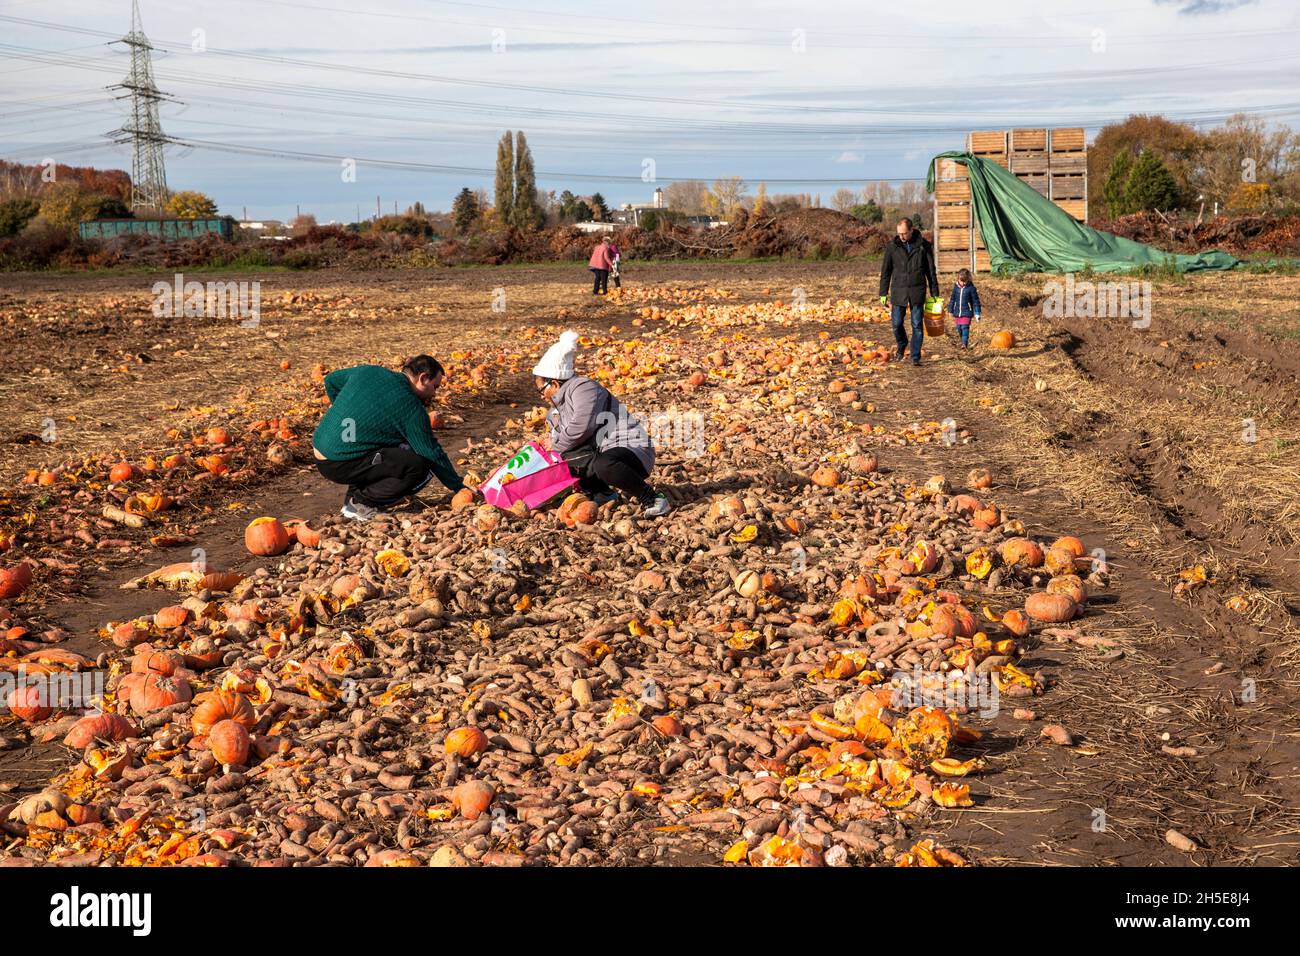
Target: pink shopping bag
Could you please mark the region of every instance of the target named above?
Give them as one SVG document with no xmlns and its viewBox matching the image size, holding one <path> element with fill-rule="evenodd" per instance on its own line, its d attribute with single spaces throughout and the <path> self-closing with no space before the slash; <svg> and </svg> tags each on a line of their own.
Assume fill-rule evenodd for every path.
<svg viewBox="0 0 1300 956">
<path fill-rule="evenodd" d="M 493 473 L 479 488 L 485 501 L 504 510 L 509 510 L 514 503 L 521 500 L 531 510 L 542 506 L 577 484 L 577 479 L 573 477 L 568 465 L 558 453 L 542 448 L 531 441 Z"/>
</svg>

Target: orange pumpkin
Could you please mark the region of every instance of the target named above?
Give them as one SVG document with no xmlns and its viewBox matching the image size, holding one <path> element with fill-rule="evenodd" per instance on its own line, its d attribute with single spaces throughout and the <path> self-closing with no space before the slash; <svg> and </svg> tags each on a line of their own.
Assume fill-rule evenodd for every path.
<svg viewBox="0 0 1300 956">
<path fill-rule="evenodd" d="M 16 598 L 22 595 L 32 583 L 33 577 L 31 568 L 26 562 L 20 562 L 12 567 L 5 569 L 0 569 L 0 599 L 7 599 Z"/>
<path fill-rule="evenodd" d="M 1074 536 L 1062 536 L 1052 543 L 1052 548 L 1061 548 L 1069 551 L 1076 557 L 1083 557 L 1086 553 L 1086 549 L 1082 541 L 1078 538 Z"/>
<path fill-rule="evenodd" d="M 947 755 L 954 731 L 953 722 L 943 710 L 933 707 L 918 707 L 895 724 L 893 740 L 917 767 L 926 766 Z"/>
<path fill-rule="evenodd" d="M 216 445 L 225 445 L 230 443 L 230 433 L 225 427 L 210 427 L 205 434 L 207 444 Z"/>
<path fill-rule="evenodd" d="M 250 729 L 256 722 L 257 718 L 252 704 L 245 696 L 235 691 L 222 689 L 205 693 L 195 698 L 195 706 L 191 719 L 191 728 L 196 735 L 207 735 L 216 724 L 229 720 Z"/>
<path fill-rule="evenodd" d="M 1015 345 L 1016 341 L 1014 334 L 1009 330 L 1000 330 L 992 336 L 990 343 L 991 347 L 1002 350 L 1009 349 Z"/>
<path fill-rule="evenodd" d="M 475 821 L 487 810 L 495 796 L 495 789 L 484 781 L 471 780 L 461 783 L 453 790 L 452 805 L 466 820 Z"/>
<path fill-rule="evenodd" d="M 1020 610 L 1013 609 L 1005 613 L 1001 619 L 1002 625 L 1012 634 L 1017 637 L 1026 637 L 1030 632 L 1031 626 L 1029 618 Z"/>
<path fill-rule="evenodd" d="M 451 502 L 451 511 L 456 512 L 468 507 L 472 507 L 475 502 L 475 494 L 473 489 L 466 487 L 456 492 L 453 496 Z"/>
<path fill-rule="evenodd" d="M 1045 557 L 1042 548 L 1035 542 L 1026 538 L 1019 537 L 1006 540 L 999 549 L 1003 564 L 1010 567 L 1018 565 L 1029 568 L 1040 567 Z"/>
<path fill-rule="evenodd" d="M 656 717 L 652 723 L 653 727 L 661 734 L 668 736 L 683 736 L 685 729 L 681 721 L 674 716 L 667 714 Z"/>
<path fill-rule="evenodd" d="M 131 694 L 130 701 L 131 709 L 138 715 L 143 716 L 179 703 L 188 702 L 192 697 L 192 689 L 188 681 L 181 678 L 156 674 L 148 674 L 140 684 L 136 685 Z"/>
<path fill-rule="evenodd" d="M 841 475 L 838 470 L 830 466 L 821 466 L 814 471 L 811 477 L 812 482 L 821 487 L 834 488 L 841 484 Z"/>
<path fill-rule="evenodd" d="M 1053 545 L 1047 552 L 1044 563 L 1048 571 L 1054 575 L 1073 574 L 1075 570 L 1075 564 L 1076 556 L 1069 548 Z"/>
<path fill-rule="evenodd" d="M 936 608 L 931 616 L 930 627 L 935 634 L 953 638 L 957 637 L 966 638 L 973 636 L 977 628 L 976 621 L 969 609 L 959 604 L 943 604 Z"/>
<path fill-rule="evenodd" d="M 1067 595 L 1042 592 L 1030 595 L 1025 601 L 1025 613 L 1034 620 L 1047 623 L 1061 623 L 1071 620 L 1078 613 L 1078 606 L 1074 600 Z"/>
<path fill-rule="evenodd" d="M 1052 578 L 1048 583 L 1046 590 L 1050 594 L 1064 594 L 1068 596 L 1077 604 L 1082 605 L 1087 601 L 1087 589 L 1081 578 L 1076 574 L 1064 574 Z"/>
<path fill-rule="evenodd" d="M 1001 517 L 998 507 L 990 505 L 990 506 L 976 510 L 971 517 L 971 524 L 978 530 L 987 531 L 997 526 L 1001 521 Z"/>
<path fill-rule="evenodd" d="M 135 475 L 135 468 L 130 464 L 123 461 L 112 466 L 109 473 L 109 481 L 118 483 L 130 481 Z"/>
<path fill-rule="evenodd" d="M 172 675 L 178 667 L 182 667 L 184 662 L 182 656 L 173 652 L 148 650 L 141 653 L 137 653 L 131 662 L 131 673 L 142 674 L 157 674 L 165 676 Z"/>
<path fill-rule="evenodd" d="M 289 548 L 290 542 L 287 528 L 275 517 L 260 517 L 253 520 L 246 528 L 244 539 L 247 550 L 254 555 L 263 556 L 275 556 L 283 553 Z"/>
<path fill-rule="evenodd" d="M 250 748 L 250 739 L 248 731 L 243 725 L 233 720 L 227 719 L 219 722 L 212 726 L 207 736 L 207 744 L 217 761 L 224 765 L 244 765 L 247 761 Z"/>
<path fill-rule="evenodd" d="M 305 547 L 312 548 L 319 547 L 322 537 L 321 532 L 309 527 L 305 521 L 293 521 L 286 526 L 292 539 Z"/>
<path fill-rule="evenodd" d="M 117 742 L 139 735 L 137 730 L 129 720 L 122 716 L 110 714 L 102 714 L 84 717 L 76 723 L 64 738 L 64 745 L 77 749 L 84 749 L 98 739 Z"/>
<path fill-rule="evenodd" d="M 444 742 L 444 749 L 446 753 L 458 755 L 462 757 L 471 757 L 484 752 L 488 747 L 488 739 L 481 729 L 467 726 L 452 730 L 447 736 Z"/>
<path fill-rule="evenodd" d="M 992 482 L 990 470 L 982 467 L 973 469 L 969 472 L 967 478 L 969 487 L 977 490 L 989 488 Z"/>
<path fill-rule="evenodd" d="M 188 608 L 178 605 L 161 608 L 154 616 L 154 625 L 161 630 L 168 630 L 183 626 L 189 619 L 191 613 Z"/>
<path fill-rule="evenodd" d="M 29 723 L 34 723 L 44 719 L 52 713 L 52 708 L 46 704 L 46 693 L 42 687 L 35 685 L 28 685 L 15 688 L 9 692 L 6 702 L 9 711 L 19 718 Z"/>
<path fill-rule="evenodd" d="M 558 515 L 559 520 L 567 527 L 573 528 L 578 522 L 575 512 L 582 504 L 589 503 L 589 499 L 582 492 L 577 492 L 566 497 L 559 508 Z"/>
</svg>

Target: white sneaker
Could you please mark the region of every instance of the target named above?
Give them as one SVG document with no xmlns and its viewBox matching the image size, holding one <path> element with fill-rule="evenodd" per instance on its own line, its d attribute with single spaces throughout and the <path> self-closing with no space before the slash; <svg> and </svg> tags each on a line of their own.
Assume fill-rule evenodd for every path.
<svg viewBox="0 0 1300 956">
<path fill-rule="evenodd" d="M 369 520 L 379 513 L 376 508 L 351 500 L 347 500 L 342 507 L 341 512 L 344 517 L 353 520 L 365 522 Z"/>
<path fill-rule="evenodd" d="M 646 506 L 643 515 L 647 517 L 655 518 L 667 515 L 671 510 L 671 504 L 665 495 L 658 494 L 650 505 Z"/>
</svg>

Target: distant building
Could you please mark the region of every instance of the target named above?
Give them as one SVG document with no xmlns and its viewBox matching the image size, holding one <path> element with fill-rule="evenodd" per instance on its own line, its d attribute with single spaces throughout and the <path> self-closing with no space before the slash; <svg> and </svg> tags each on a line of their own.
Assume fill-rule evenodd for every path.
<svg viewBox="0 0 1300 956">
<path fill-rule="evenodd" d="M 284 231 L 284 222 L 277 220 L 246 220 L 238 220 L 238 227 L 242 230 L 268 235 L 275 235 Z"/>
<path fill-rule="evenodd" d="M 584 221 L 573 223 L 573 227 L 585 232 L 612 232 L 626 224 L 618 222 L 606 222 Z"/>
<path fill-rule="evenodd" d="M 612 214 L 615 221 L 630 226 L 640 226 L 645 213 L 654 210 L 662 210 L 667 208 L 662 188 L 655 188 L 652 201 L 648 203 L 627 203 Z"/>
</svg>

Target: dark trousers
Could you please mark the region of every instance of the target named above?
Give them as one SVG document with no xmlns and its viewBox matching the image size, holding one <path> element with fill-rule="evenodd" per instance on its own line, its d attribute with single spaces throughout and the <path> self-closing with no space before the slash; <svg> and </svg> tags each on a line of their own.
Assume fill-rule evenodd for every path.
<svg viewBox="0 0 1300 956">
<path fill-rule="evenodd" d="M 965 347 L 969 345 L 969 337 L 971 325 L 969 321 L 964 322 L 956 321 L 955 326 L 958 333 L 961 345 Z"/>
<path fill-rule="evenodd" d="M 328 481 L 348 486 L 347 499 L 378 508 L 388 508 L 423 488 L 433 477 L 432 466 L 430 462 L 408 448 L 400 446 L 380 449 L 356 459 L 346 461 L 316 460 L 318 470 Z"/>
<path fill-rule="evenodd" d="M 586 494 L 608 494 L 615 488 L 632 498 L 643 501 L 653 498 L 654 492 L 647 482 L 648 472 L 634 453 L 628 448 L 615 448 L 600 452 L 590 445 L 564 452 L 563 456 L 575 477 L 579 477 L 579 486 Z"/>
<path fill-rule="evenodd" d="M 911 360 L 920 361 L 923 335 L 923 307 L 919 303 L 910 306 L 911 344 Z M 906 307 L 902 305 L 892 305 L 891 310 L 891 323 L 897 346 L 897 353 L 900 358 L 907 352 L 909 342 L 907 333 L 904 328 L 904 320 Z"/>
<path fill-rule="evenodd" d="M 593 290 L 593 294 L 608 294 L 608 289 L 609 269 L 591 269 L 594 275 Z"/>
</svg>

